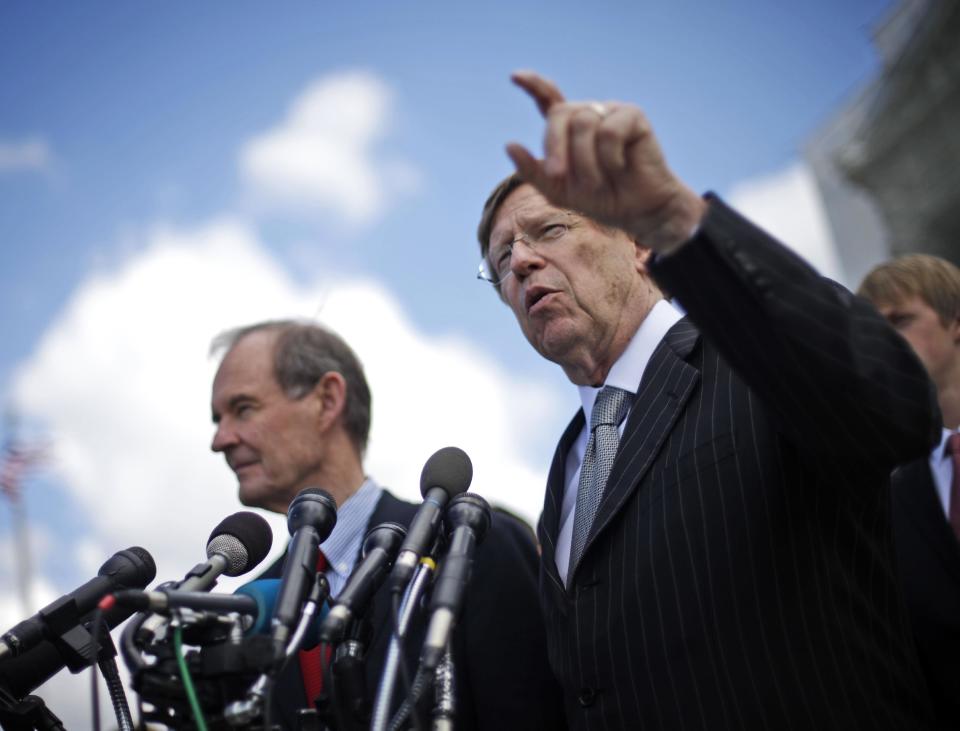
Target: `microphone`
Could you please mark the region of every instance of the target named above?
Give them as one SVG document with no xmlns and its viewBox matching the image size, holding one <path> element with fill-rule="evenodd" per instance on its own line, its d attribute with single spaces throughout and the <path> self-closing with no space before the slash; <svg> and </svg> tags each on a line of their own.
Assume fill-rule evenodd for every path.
<svg viewBox="0 0 960 731">
<path fill-rule="evenodd" d="M 318 488 L 304 488 L 289 505 L 287 523 L 292 538 L 287 556 L 271 623 L 271 635 L 278 650 L 285 646 L 299 620 L 303 604 L 316 576 L 316 566 L 320 543 L 326 540 L 336 524 L 336 503 L 326 491 Z"/>
<path fill-rule="evenodd" d="M 93 655 L 95 646 L 90 627 L 98 601 L 111 591 L 128 587 L 143 588 L 155 578 L 156 569 L 153 559 L 147 551 L 139 547 L 132 547 L 114 554 L 101 568 L 96 578 L 61 598 L 4 634 L 0 646 L 0 688 L 19 698 L 25 697 L 67 665 L 74 674 L 98 661 Z M 102 620 L 111 630 L 132 615 L 132 610 L 123 606 L 102 612 Z"/>
<path fill-rule="evenodd" d="M 147 611 L 155 613 L 166 612 L 171 609 L 184 608 L 193 610 L 223 614 L 235 613 L 256 616 L 258 609 L 257 602 L 249 596 L 173 590 L 138 591 L 126 590 L 113 594 L 113 600 L 118 604 L 131 607 L 138 611 Z M 106 599 L 101 608 L 110 603 Z"/>
<path fill-rule="evenodd" d="M 387 522 L 372 528 L 364 539 L 361 562 L 356 566 L 343 590 L 335 599 L 335 605 L 330 611 L 320 629 L 320 640 L 326 642 L 336 642 L 340 640 L 347 625 L 353 617 L 362 615 L 373 595 L 382 583 L 394 560 L 406 533 L 406 529 L 395 523 Z"/>
<path fill-rule="evenodd" d="M 252 619 L 252 623 L 244 630 L 244 636 L 259 635 L 267 635 L 271 633 L 271 620 L 277 601 L 281 582 L 280 578 L 256 579 L 238 588 L 233 595 L 238 598 L 242 596 L 251 599 L 256 608 L 253 612 L 248 613 Z M 320 632 L 321 622 L 327 617 L 329 608 L 323 603 L 315 620 L 308 625 L 300 649 L 309 650 L 321 642 Z"/>
<path fill-rule="evenodd" d="M 425 670 L 431 671 L 436 668 L 444 652 L 452 630 L 460 611 L 464 594 L 472 573 L 473 556 L 478 545 L 482 542 L 490 523 L 490 508 L 482 497 L 472 494 L 460 494 L 452 500 L 446 512 L 446 520 L 452 536 L 448 553 L 441 563 L 434 586 L 431 601 L 431 617 L 421 655 L 421 661 Z"/>
<path fill-rule="evenodd" d="M 101 566 L 97 576 L 72 592 L 61 597 L 42 609 L 32 617 L 19 623 L 0 637 L 0 661 L 18 656 L 47 639 L 58 637 L 78 626 L 82 617 L 94 610 L 102 597 L 114 591 L 130 588 L 141 589 L 156 577 L 156 567 L 153 559 L 145 549 L 135 546 L 116 553 Z"/>
<path fill-rule="evenodd" d="M 182 591 L 208 591 L 216 584 L 216 580 L 222 573 L 232 577 L 248 572 L 265 558 L 272 544 L 272 532 L 266 520 L 258 514 L 247 511 L 241 511 L 226 517 L 212 531 L 206 547 L 207 561 L 197 565 L 186 574 L 184 579 L 170 587 Z"/>
<path fill-rule="evenodd" d="M 391 572 L 390 583 L 392 592 L 402 592 L 409 581 L 421 557 L 428 551 L 438 528 L 443 508 L 452 497 L 467 491 L 472 480 L 472 464 L 467 454 L 457 447 L 446 447 L 437 451 L 427 460 L 421 474 L 421 490 L 424 500 L 412 521 Z"/>
</svg>

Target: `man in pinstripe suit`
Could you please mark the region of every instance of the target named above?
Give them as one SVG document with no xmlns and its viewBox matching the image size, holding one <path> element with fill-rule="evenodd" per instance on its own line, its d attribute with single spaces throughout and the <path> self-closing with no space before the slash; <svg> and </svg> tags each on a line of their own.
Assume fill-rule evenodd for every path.
<svg viewBox="0 0 960 731">
<path fill-rule="evenodd" d="M 891 467 L 928 451 L 940 426 L 931 384 L 913 352 L 868 304 L 817 275 L 808 265 L 712 196 L 698 197 L 669 171 L 643 112 L 624 103 L 568 103 L 552 83 L 526 71 L 513 80 L 534 98 L 546 120 L 545 157 L 539 161 L 520 145 L 507 146 L 517 171 L 489 196 L 480 225 L 481 275 L 492 282 L 535 350 L 561 366 L 584 402 L 562 436 L 550 470 L 538 535 L 542 544 L 540 591 L 552 668 L 563 686 L 568 722 L 577 729 L 730 729 L 924 728 L 930 724 L 930 709 L 896 584 L 887 487 Z M 584 417 L 608 387 L 626 393 L 626 417 L 610 421 L 620 436 L 608 475 L 595 479 L 605 448 Z M 689 314 L 684 318 L 662 299 L 666 289 Z M 576 517 L 588 505 L 590 520 Z"/>
</svg>

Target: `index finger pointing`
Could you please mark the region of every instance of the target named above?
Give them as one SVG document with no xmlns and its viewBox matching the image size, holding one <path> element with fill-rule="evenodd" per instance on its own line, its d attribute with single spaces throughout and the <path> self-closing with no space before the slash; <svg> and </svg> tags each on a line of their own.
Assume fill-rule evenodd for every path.
<svg viewBox="0 0 960 731">
<path fill-rule="evenodd" d="M 534 99 L 542 115 L 546 116 L 552 107 L 565 101 L 563 94 L 555 84 L 533 71 L 518 71 L 511 74 L 511 80 Z"/>
</svg>

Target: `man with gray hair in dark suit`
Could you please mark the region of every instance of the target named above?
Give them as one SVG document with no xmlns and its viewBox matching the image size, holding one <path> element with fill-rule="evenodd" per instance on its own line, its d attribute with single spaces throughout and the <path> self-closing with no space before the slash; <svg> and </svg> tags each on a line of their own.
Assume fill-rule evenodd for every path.
<svg viewBox="0 0 960 731">
<path fill-rule="evenodd" d="M 363 461 L 372 417 L 372 396 L 359 358 L 339 335 L 315 323 L 284 320 L 263 322 L 228 331 L 214 340 L 215 349 L 224 351 L 212 388 L 211 409 L 216 428 L 210 448 L 222 455 L 237 478 L 240 499 L 243 504 L 284 514 L 301 489 L 320 486 L 336 500 L 338 515 L 334 529 L 321 545 L 322 567 L 334 597 L 340 593 L 358 562 L 364 537 L 370 529 L 387 521 L 408 526 L 419 506 L 396 498 L 364 471 Z M 495 511 L 484 541 L 478 548 L 462 614 L 451 642 L 454 664 L 455 728 L 493 731 L 553 729 L 562 723 L 559 690 L 547 666 L 544 633 L 536 605 L 536 547 L 523 523 Z M 276 716 L 286 729 L 298 728 L 298 713 L 330 695 L 322 683 L 320 650 L 305 652 L 285 667 L 274 693 Z M 393 626 L 390 593 L 385 585 L 378 590 L 367 613 L 371 629 L 364 658 L 366 699 L 370 704 L 376 692 Z M 405 639 L 411 662 L 416 661 L 425 629 L 423 612 L 416 615 Z M 362 698 L 348 699 L 365 727 Z M 264 573 L 268 578 L 282 575 L 282 559 Z M 424 693 L 427 709 L 433 695 Z M 402 700 L 396 697 L 392 713 Z"/>
<path fill-rule="evenodd" d="M 699 197 L 669 170 L 649 123 L 638 107 L 617 102 L 567 102 L 554 84 L 526 71 L 513 79 L 537 104 L 547 123 L 543 160 L 514 143 L 506 148 L 517 170 L 490 194 L 479 227 L 481 273 L 511 310 L 529 343 L 577 385 L 582 405 L 562 435 L 551 466 L 538 533 L 542 546 L 540 592 L 552 668 L 563 686 L 568 723 L 576 729 L 913 729 L 929 727 L 930 707 L 895 579 L 887 481 L 892 466 L 928 452 L 940 419 L 929 379 L 911 350 L 869 304 L 819 276 L 805 262 L 711 195 Z M 664 290 L 677 299 L 686 317 L 662 298 Z"/>
</svg>

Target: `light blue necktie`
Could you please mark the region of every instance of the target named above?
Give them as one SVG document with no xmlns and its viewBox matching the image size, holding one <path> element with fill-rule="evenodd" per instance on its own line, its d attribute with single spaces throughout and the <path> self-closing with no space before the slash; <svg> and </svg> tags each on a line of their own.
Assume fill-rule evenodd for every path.
<svg viewBox="0 0 960 731">
<path fill-rule="evenodd" d="M 613 465 L 619 442 L 618 428 L 629 410 L 631 394 L 623 389 L 609 386 L 603 388 L 597 396 L 590 416 L 590 432 L 579 476 L 568 576 L 570 577 L 582 553 Z"/>
</svg>

